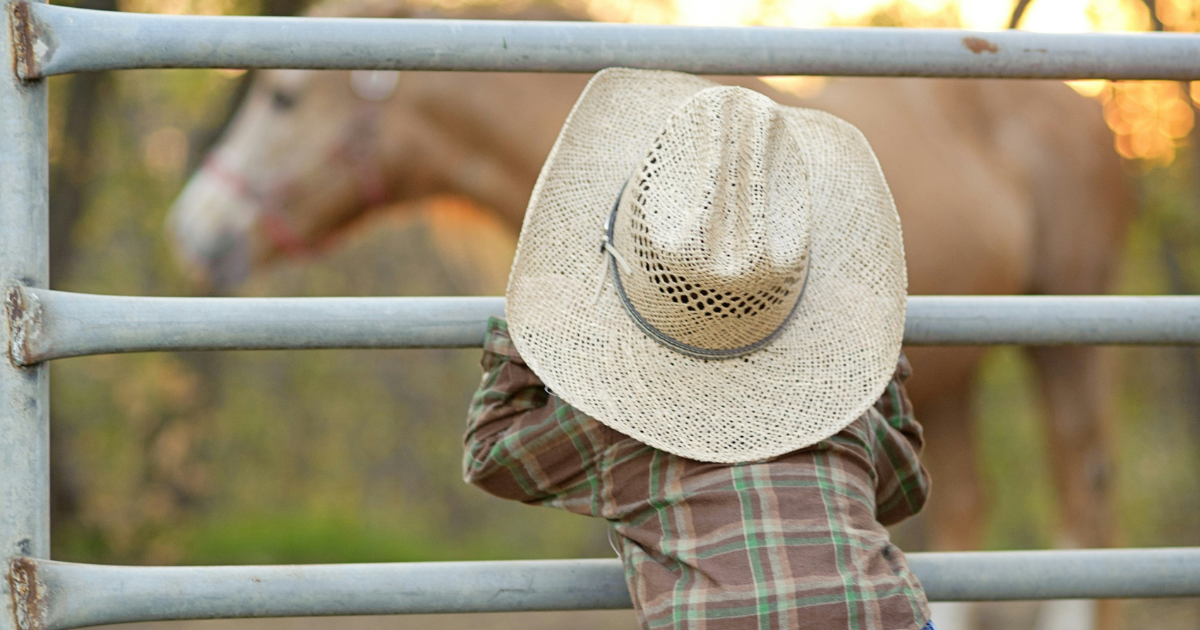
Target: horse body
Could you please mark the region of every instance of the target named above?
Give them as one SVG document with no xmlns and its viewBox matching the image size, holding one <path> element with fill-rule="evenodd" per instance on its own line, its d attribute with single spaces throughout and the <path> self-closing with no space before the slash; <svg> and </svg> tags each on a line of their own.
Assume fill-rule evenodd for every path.
<svg viewBox="0 0 1200 630">
<path fill-rule="evenodd" d="M 234 285 L 252 268 L 282 254 L 310 251 L 370 208 L 388 202 L 448 193 L 469 197 L 518 230 L 539 169 L 588 77 L 576 75 L 465 73 L 362 73 L 279 70 L 261 72 L 228 132 L 176 202 L 169 219 L 182 260 L 212 283 Z M 859 79 L 835 81 L 814 98 L 803 100 L 748 77 L 721 79 L 761 91 L 782 103 L 824 109 L 858 126 L 872 144 L 894 194 L 903 226 L 912 294 L 1104 293 L 1133 205 L 1098 107 L 1060 83 L 907 79 Z M 1102 546 L 1110 541 L 1104 426 L 1108 415 L 1106 364 L 1093 348 L 1033 348 L 1046 402 L 1056 481 L 1064 513 L 1062 542 L 1067 545 Z M 970 403 L 980 348 L 909 348 L 915 372 L 910 392 L 929 437 L 925 459 L 937 483 L 927 519 L 932 548 L 975 549 L 981 542 L 982 493 L 976 475 Z"/>
</svg>

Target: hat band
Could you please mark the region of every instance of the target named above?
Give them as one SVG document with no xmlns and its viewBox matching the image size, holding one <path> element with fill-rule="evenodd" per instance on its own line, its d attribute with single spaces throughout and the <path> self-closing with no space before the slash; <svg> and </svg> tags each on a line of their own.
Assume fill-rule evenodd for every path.
<svg viewBox="0 0 1200 630">
<path fill-rule="evenodd" d="M 623 306 L 637 327 L 654 341 L 667 348 L 693 358 L 704 359 L 723 359 L 738 358 L 757 351 L 769 344 L 783 331 L 797 311 L 805 291 L 811 267 L 811 257 L 805 269 L 805 274 L 799 294 L 792 308 L 779 326 L 759 341 L 748 345 L 730 349 L 707 349 L 691 345 L 667 335 L 645 319 L 631 302 L 624 289 L 617 264 L 617 257 L 613 240 L 614 226 L 619 205 L 628 184 L 627 179 L 614 203 L 605 226 L 605 239 L 602 249 L 607 258 L 608 268 L 614 280 L 616 291 Z"/>
</svg>

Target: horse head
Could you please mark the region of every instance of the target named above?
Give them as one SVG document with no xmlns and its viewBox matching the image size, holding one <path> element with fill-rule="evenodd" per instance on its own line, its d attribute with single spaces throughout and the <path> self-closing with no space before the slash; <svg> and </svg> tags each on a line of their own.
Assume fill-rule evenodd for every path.
<svg viewBox="0 0 1200 630">
<path fill-rule="evenodd" d="M 236 286 L 254 267 L 281 255 L 294 255 L 312 252 L 373 206 L 438 194 L 458 194 L 492 209 L 509 225 L 518 226 L 540 165 L 586 78 L 581 75 L 523 75 L 374 71 L 267 70 L 258 72 L 231 124 L 174 203 L 167 220 L 178 257 L 193 278 L 219 289 Z M 579 17 L 550 5 L 516 9 L 468 7 L 453 11 L 416 10 L 401 1 L 365 2 L 354 3 L 325 2 L 309 12 L 317 16 L 575 19 Z"/>
<path fill-rule="evenodd" d="M 236 285 L 255 263 L 282 253 L 299 254 L 318 246 L 323 236 L 364 208 L 389 200 L 392 192 L 384 175 L 383 121 L 386 102 L 395 94 L 399 73 L 382 71 L 330 72 L 298 70 L 272 70 L 259 73 L 225 135 L 190 180 L 169 212 L 168 224 L 184 266 L 197 277 L 219 287 Z"/>
</svg>

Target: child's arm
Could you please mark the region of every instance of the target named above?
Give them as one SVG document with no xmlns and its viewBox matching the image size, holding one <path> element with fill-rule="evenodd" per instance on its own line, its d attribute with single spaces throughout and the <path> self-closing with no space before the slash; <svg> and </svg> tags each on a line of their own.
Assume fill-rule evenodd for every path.
<svg viewBox="0 0 1200 630">
<path fill-rule="evenodd" d="M 470 406 L 464 448 L 464 480 L 496 496 L 529 503 L 543 503 L 590 515 L 596 515 L 599 484 L 593 454 L 603 452 L 605 428 L 547 391 L 543 383 L 526 365 L 514 347 L 503 319 L 491 318 L 482 361 L 483 378 Z"/>
<path fill-rule="evenodd" d="M 911 365 L 902 353 L 895 374 L 875 407 L 887 422 L 890 430 L 878 436 L 875 450 L 877 478 L 876 489 L 876 511 L 879 522 L 885 525 L 897 523 L 919 512 L 927 500 L 930 486 L 929 475 L 919 461 L 919 454 L 923 446 L 922 428 L 915 418 L 912 407 L 903 383 L 911 374 Z"/>
</svg>

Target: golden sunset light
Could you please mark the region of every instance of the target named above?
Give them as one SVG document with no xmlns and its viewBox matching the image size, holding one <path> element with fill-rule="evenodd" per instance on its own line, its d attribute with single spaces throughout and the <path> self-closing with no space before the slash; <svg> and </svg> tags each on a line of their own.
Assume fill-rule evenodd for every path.
<svg viewBox="0 0 1200 630">
<path fill-rule="evenodd" d="M 918 27 L 947 27 L 986 31 L 1006 29 L 1014 5 L 1006 1 L 988 0 L 677 0 L 669 3 L 622 0 L 590 0 L 588 10 L 599 19 L 673 23 L 693 25 L 758 25 L 803 27 L 887 25 Z M 1174 159 L 1176 149 L 1186 137 L 1195 122 L 1187 88 L 1173 82 L 1126 82 L 1114 85 L 1106 81 L 1067 82 L 1081 94 L 1101 100 L 1105 106 L 1106 119 L 1115 135 L 1115 148 L 1123 157 L 1166 165 Z M 1036 32 L 1139 32 L 1153 29 L 1149 11 L 1141 0 L 1036 0 L 1030 3 L 1018 28 Z M 1156 13 L 1166 31 L 1195 31 L 1200 23 L 1200 7 L 1192 0 L 1159 0 Z M 775 87 L 807 95 L 821 88 L 825 79 L 810 77 L 774 77 L 767 80 Z M 1200 89 L 1191 89 L 1192 99 L 1200 94 Z"/>
</svg>

